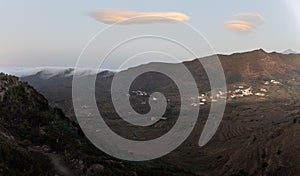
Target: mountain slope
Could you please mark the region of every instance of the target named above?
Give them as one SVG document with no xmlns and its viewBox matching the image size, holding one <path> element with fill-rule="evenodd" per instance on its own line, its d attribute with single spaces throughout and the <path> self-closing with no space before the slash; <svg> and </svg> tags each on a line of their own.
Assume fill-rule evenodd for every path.
<svg viewBox="0 0 300 176">
<path fill-rule="evenodd" d="M 295 81 L 300 81 L 300 55 L 296 54 L 290 55 L 286 55 L 278 53 L 268 53 L 261 49 L 244 53 L 238 53 L 230 55 L 218 55 L 219 58 L 224 70 L 228 87 L 231 88 L 237 84 L 245 84 L 259 89 L 263 83 L 273 80 L 279 81 L 285 84 L 289 84 Z M 23 77 L 22 76 L 21 80 L 27 81 L 46 97 L 52 105 L 62 108 L 68 117 L 75 118 L 73 113 L 71 96 L 72 88 L 72 76 L 67 77 L 63 74 L 57 75 L 46 79 L 39 73 Z M 175 90 L 176 87 L 171 80 L 160 74 L 155 73 L 147 73 L 140 77 L 132 87 L 133 90 L 143 89 L 150 92 L 154 90 Z M 197 59 L 184 63 L 194 76 L 199 89 L 199 93 L 205 92 L 209 91 L 210 87 L 208 79 L 205 70 Z M 97 75 L 96 84 L 98 99 L 101 97 L 99 92 L 109 92 L 111 82 L 114 72 L 102 72 Z M 176 70 L 179 65 L 176 64 L 157 63 L 151 63 L 152 65 L 156 64 L 160 66 L 164 64 L 164 67 L 171 69 Z M 183 84 L 190 84 L 185 82 L 185 75 L 182 75 L 181 79 Z M 149 65 L 143 65 L 138 67 L 141 69 L 145 68 Z M 203 59 L 209 59 L 209 57 Z"/>
<path fill-rule="evenodd" d="M 0 171 L 0 175 L 82 175 L 151 175 L 192 175 L 169 165 L 150 163 L 145 163 L 142 165 L 128 163 L 117 160 L 110 157 L 93 147 L 83 135 L 77 124 L 66 118 L 60 109 L 50 107 L 47 100 L 32 87 L 25 83 L 19 81 L 17 77 L 0 74 Z"/>
</svg>

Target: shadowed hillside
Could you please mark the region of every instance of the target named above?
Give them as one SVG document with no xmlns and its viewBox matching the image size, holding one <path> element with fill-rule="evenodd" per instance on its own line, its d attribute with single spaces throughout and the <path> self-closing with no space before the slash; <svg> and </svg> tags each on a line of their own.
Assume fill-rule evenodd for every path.
<svg viewBox="0 0 300 176">
<path fill-rule="evenodd" d="M 188 173 L 175 168 L 175 167 L 158 162 L 139 163 L 128 163 L 114 159 L 101 152 L 90 144 L 83 135 L 77 124 L 69 120 L 60 109 L 50 107 L 47 100 L 32 87 L 25 83 L 19 81 L 17 77 L 0 74 L 0 169 L 0 175 L 73 175 L 126 175 L 130 176 L 143 175 L 193 175 Z"/>
</svg>

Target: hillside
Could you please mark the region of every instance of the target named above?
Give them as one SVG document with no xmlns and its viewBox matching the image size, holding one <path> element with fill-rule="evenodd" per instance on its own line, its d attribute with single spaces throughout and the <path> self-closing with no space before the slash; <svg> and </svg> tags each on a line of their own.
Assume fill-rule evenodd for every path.
<svg viewBox="0 0 300 176">
<path fill-rule="evenodd" d="M 112 158 L 101 152 L 90 144 L 83 135 L 77 124 L 69 120 L 60 109 L 50 107 L 47 100 L 32 87 L 26 83 L 19 81 L 17 77 L 0 74 L 0 169 L 0 175 L 76 175 L 126 175 L 130 176 L 141 175 L 192 175 L 168 165 L 154 163 L 145 163 L 139 164 L 123 162 Z"/>
</svg>

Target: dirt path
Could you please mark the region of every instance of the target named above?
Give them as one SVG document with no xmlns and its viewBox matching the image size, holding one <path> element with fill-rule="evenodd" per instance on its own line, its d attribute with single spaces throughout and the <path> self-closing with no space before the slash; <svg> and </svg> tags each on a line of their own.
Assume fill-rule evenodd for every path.
<svg viewBox="0 0 300 176">
<path fill-rule="evenodd" d="M 43 149 L 33 146 L 31 146 L 27 148 L 29 149 L 27 150 L 40 153 L 46 156 L 50 159 L 52 164 L 54 168 L 58 173 L 59 174 L 65 176 L 76 176 L 77 174 L 73 172 L 65 162 L 63 158 L 59 155 L 54 153 L 48 153 L 43 150 Z"/>
</svg>

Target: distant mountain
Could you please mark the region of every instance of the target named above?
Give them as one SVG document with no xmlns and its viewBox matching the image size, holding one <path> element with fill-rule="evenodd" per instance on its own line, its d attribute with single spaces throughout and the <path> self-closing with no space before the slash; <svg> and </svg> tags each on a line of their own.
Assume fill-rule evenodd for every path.
<svg viewBox="0 0 300 176">
<path fill-rule="evenodd" d="M 218 56 L 223 67 L 228 85 L 235 83 L 242 83 L 242 82 L 256 85 L 261 82 L 268 81 L 275 79 L 285 82 L 292 79 L 299 79 L 300 61 L 300 55 L 288 55 L 272 52 L 274 53 L 268 53 L 261 49 L 243 53 L 238 53 L 230 55 L 218 55 Z M 46 96 L 50 103 L 61 106 L 62 104 L 70 109 L 71 103 L 72 73 L 74 70 L 70 68 L 47 76 L 48 71 L 42 70 L 33 74 L 21 77 L 21 80 L 28 82 L 44 95 Z M 166 89 L 173 86 L 172 81 L 155 73 L 144 74 L 145 79 L 139 82 L 132 87 L 132 89 L 142 89 L 153 90 L 157 88 L 162 88 Z M 204 69 L 198 60 L 196 59 L 192 61 L 184 62 L 186 66 L 192 73 L 201 91 L 205 92 L 210 90 L 209 82 Z M 114 72 L 104 71 L 97 74 L 97 85 L 101 87 L 102 90 L 109 91 L 110 87 L 110 83 L 114 75 Z M 149 64 L 160 65 L 164 64 L 165 67 L 176 70 L 179 64 L 155 63 L 151 63 Z M 63 108 L 68 116 L 71 114 L 71 110 L 65 110 L 67 108 Z M 136 68 L 142 69 L 147 67 L 149 65 L 143 65 Z M 185 75 L 182 75 L 182 81 L 184 82 Z M 91 74 L 82 74 L 88 77 Z M 199 59 L 208 59 L 212 56 L 204 58 Z"/>
<path fill-rule="evenodd" d="M 218 55 L 219 58 L 224 70 L 228 87 L 232 87 L 236 84 L 247 84 L 258 89 L 262 83 L 272 80 L 277 80 L 285 83 L 294 79 L 299 81 L 300 65 L 300 55 L 296 54 L 291 55 L 287 55 L 279 53 L 268 53 L 261 49 L 242 53 L 238 53 L 230 55 Z M 21 80 L 28 82 L 32 85 L 47 98 L 52 105 L 62 108 L 66 115 L 72 119 L 75 118 L 72 107 L 72 74 L 74 70 L 71 68 L 64 69 L 49 75 L 47 70 L 41 70 L 34 74 L 21 77 Z M 150 92 L 152 91 L 163 90 L 167 93 L 172 91 L 167 90 L 176 90 L 176 85 L 168 78 L 152 72 L 144 74 L 131 88 L 134 90 L 142 89 Z M 209 82 L 204 69 L 198 59 L 184 63 L 193 75 L 198 85 L 199 91 L 200 93 L 209 91 L 210 87 Z M 98 99 L 105 99 L 101 97 L 101 92 L 105 92 L 102 95 L 109 94 L 111 81 L 115 73 L 108 71 L 104 71 L 97 74 L 96 88 L 97 92 L 96 94 Z M 149 63 L 151 64 L 162 65 L 167 68 L 177 70 L 178 64 L 156 63 Z M 138 66 L 139 69 L 146 69 L 147 65 Z M 183 73 L 182 78 L 182 83 L 187 84 L 184 79 L 185 75 Z M 84 76 L 88 77 L 93 74 L 82 74 Z M 199 59 L 209 59 L 211 56 Z M 91 73 L 89 72 L 82 72 L 85 73 Z"/>
<path fill-rule="evenodd" d="M 228 72 L 231 72 L 240 68 L 239 73 L 243 72 L 243 70 L 248 70 L 243 66 L 248 65 L 250 66 L 258 63 L 259 59 L 262 61 L 256 66 L 261 67 L 266 67 L 272 63 L 266 61 L 270 58 L 275 61 L 274 62 L 278 63 L 277 67 L 278 66 L 285 61 L 280 58 L 282 58 L 289 54 L 293 54 L 297 55 L 297 52 L 289 49 L 281 53 L 272 52 L 274 53 L 268 53 L 261 49 L 257 50 L 243 53 L 238 53 L 230 55 L 218 55 L 222 63 L 225 70 L 228 68 Z M 17 67 L 5 68 L 5 67 L 0 69 L 0 71 L 18 76 L 22 78 L 32 77 L 38 77 L 45 80 L 52 78 L 56 78 L 58 77 L 62 78 L 66 77 L 66 78 L 74 76 L 74 68 L 68 67 L 47 67 L 25 68 Z M 85 76 L 94 75 L 99 73 L 104 74 L 103 76 L 109 77 L 113 75 L 115 71 L 103 70 L 99 71 L 94 69 L 84 68 L 77 68 L 76 71 L 77 76 Z M 234 69 L 229 67 L 233 63 L 237 66 L 237 62 L 241 62 L 239 65 L 240 67 Z M 187 66 L 192 65 L 196 61 L 190 61 L 188 62 L 184 62 Z M 251 62 L 251 64 L 243 64 L 243 62 Z M 193 67 L 191 71 L 197 71 Z M 230 59 L 230 62 L 226 61 Z M 260 65 L 264 63 L 266 65 Z M 291 65 L 288 62 L 287 65 Z M 173 64 L 168 64 L 171 65 Z"/>
<path fill-rule="evenodd" d="M 288 54 L 286 55 L 291 54 L 299 54 L 299 52 L 297 52 L 291 49 L 288 49 L 284 51 L 283 50 L 282 54 Z"/>
</svg>

